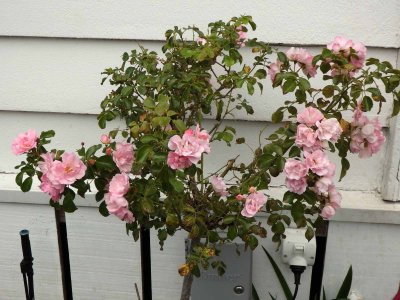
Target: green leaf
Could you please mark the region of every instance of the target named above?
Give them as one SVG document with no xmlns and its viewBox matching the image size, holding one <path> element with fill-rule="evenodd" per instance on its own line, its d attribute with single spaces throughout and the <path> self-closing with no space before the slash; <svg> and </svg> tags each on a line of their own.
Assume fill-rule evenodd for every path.
<svg viewBox="0 0 400 300">
<path fill-rule="evenodd" d="M 305 91 L 309 90 L 311 86 L 308 80 L 304 78 L 299 78 L 299 86 L 301 90 Z"/>
<path fill-rule="evenodd" d="M 50 138 L 55 136 L 55 131 L 53 130 L 48 130 L 50 131 L 45 131 L 41 132 L 40 137 L 41 138 Z"/>
<path fill-rule="evenodd" d="M 267 74 L 266 70 L 262 69 L 259 69 L 255 72 L 254 77 L 255 77 L 259 79 L 265 79 L 267 75 Z"/>
<path fill-rule="evenodd" d="M 73 201 L 75 198 L 75 193 L 70 189 L 66 189 L 64 198 L 63 203 L 62 205 L 65 212 L 70 213 L 71 213 L 78 209 L 77 208 Z"/>
<path fill-rule="evenodd" d="M 176 127 L 180 133 L 183 133 L 187 128 L 184 122 L 180 119 L 176 120 L 173 120 L 173 122 Z"/>
<path fill-rule="evenodd" d="M 21 172 L 17 174 L 15 180 L 16 184 L 19 186 L 21 186 L 22 185 L 24 172 Z"/>
<path fill-rule="evenodd" d="M 132 92 L 133 91 L 133 87 L 131 86 L 126 86 L 122 89 L 121 94 L 124 98 L 125 97 L 129 96 Z"/>
<path fill-rule="evenodd" d="M 153 147 L 150 145 L 146 144 L 140 147 L 139 147 L 136 153 L 136 161 L 140 163 L 141 163 L 145 162 L 150 154 L 151 153 L 153 152 Z"/>
<path fill-rule="evenodd" d="M 292 92 L 296 89 L 297 85 L 297 83 L 295 79 L 289 78 L 291 79 L 287 79 L 283 85 L 282 90 L 283 88 L 283 94 L 286 94 Z"/>
<path fill-rule="evenodd" d="M 272 115 L 271 119 L 273 123 L 278 123 L 282 121 L 283 117 L 283 112 L 279 110 L 275 111 Z"/>
<path fill-rule="evenodd" d="M 394 100 L 393 102 L 393 106 L 392 117 L 396 116 L 396 114 L 397 116 L 400 110 L 400 100 Z"/>
<path fill-rule="evenodd" d="M 105 155 L 96 159 L 95 166 L 100 169 L 104 169 L 111 170 L 115 168 L 115 164 L 111 156 L 107 155 Z"/>
<path fill-rule="evenodd" d="M 277 276 L 283 291 L 285 295 L 287 300 L 292 300 L 293 297 L 290 289 L 281 271 L 276 263 L 272 257 L 264 247 L 263 245 L 262 247 L 263 251 L 264 251 L 268 258 L 275 272 L 276 276 Z"/>
<path fill-rule="evenodd" d="M 247 90 L 250 95 L 253 95 L 254 93 L 254 85 L 249 82 L 247 82 Z"/>
<path fill-rule="evenodd" d="M 148 97 L 143 101 L 144 107 L 148 110 L 153 110 L 155 107 L 155 103 L 153 98 L 149 97 Z"/>
<path fill-rule="evenodd" d="M 230 67 L 234 65 L 235 64 L 235 60 L 231 57 L 227 55 L 225 55 L 223 59 L 223 63 L 228 67 Z"/>
<path fill-rule="evenodd" d="M 30 177 L 28 177 L 24 180 L 20 186 L 22 192 L 27 192 L 31 189 L 32 183 L 33 182 L 32 177 L 28 176 Z"/>
<path fill-rule="evenodd" d="M 307 227 L 305 234 L 306 239 L 309 241 L 314 237 L 315 233 L 314 234 L 314 229 L 312 227 L 308 226 Z"/>
<path fill-rule="evenodd" d="M 227 238 L 231 240 L 232 241 L 237 237 L 238 231 L 236 225 L 233 224 L 228 227 Z"/>
<path fill-rule="evenodd" d="M 279 61 L 281 61 L 283 63 L 287 62 L 287 58 L 286 54 L 282 52 L 278 52 L 277 54 Z"/>
<path fill-rule="evenodd" d="M 364 96 L 363 98 L 362 105 L 365 110 L 366 111 L 370 111 L 372 109 L 373 105 L 373 100 L 368 96 Z"/>
<path fill-rule="evenodd" d="M 169 179 L 169 182 L 174 189 L 177 193 L 180 193 L 184 191 L 184 184 L 180 181 L 177 179 L 172 177 L 172 178 Z"/>
<path fill-rule="evenodd" d="M 352 267 L 351 265 L 344 280 L 342 284 L 336 297 L 337 298 L 342 298 L 347 299 L 348 296 L 351 288 L 352 280 Z"/>
<path fill-rule="evenodd" d="M 97 144 L 99 145 L 94 145 L 88 148 L 85 155 L 86 158 L 89 158 L 95 154 L 95 152 L 99 150 L 102 146 L 103 145 Z"/>
<path fill-rule="evenodd" d="M 339 181 L 341 181 L 341 180 L 346 174 L 350 167 L 350 164 L 348 160 L 344 157 L 341 160 L 342 169 L 341 170 L 340 177 Z"/>
<path fill-rule="evenodd" d="M 334 90 L 335 90 L 333 85 L 327 85 L 329 86 L 325 86 L 322 90 L 322 94 L 323 94 L 325 98 L 329 98 L 333 96 L 334 94 Z"/>
<path fill-rule="evenodd" d="M 304 102 L 306 99 L 306 93 L 300 89 L 298 89 L 297 91 L 296 89 L 295 96 L 298 101 L 300 101 L 300 103 Z"/>
<path fill-rule="evenodd" d="M 99 206 L 99 212 L 102 216 L 106 217 L 110 215 L 106 205 L 105 201 L 102 201 Z"/>
</svg>

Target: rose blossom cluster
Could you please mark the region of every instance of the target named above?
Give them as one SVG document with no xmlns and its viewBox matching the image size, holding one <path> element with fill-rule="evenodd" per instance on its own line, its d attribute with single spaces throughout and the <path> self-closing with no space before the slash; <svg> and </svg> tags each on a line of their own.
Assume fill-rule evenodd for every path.
<svg viewBox="0 0 400 300">
<path fill-rule="evenodd" d="M 12 151 L 15 155 L 19 155 L 25 153 L 34 148 L 37 146 L 37 142 L 38 136 L 35 130 L 31 129 L 30 128 L 27 132 L 19 134 L 13 141 L 12 144 Z"/>
<path fill-rule="evenodd" d="M 173 151 L 168 153 L 167 162 L 168 166 L 172 169 L 184 169 L 189 167 L 193 164 L 195 164 L 200 160 L 203 153 L 210 153 L 210 137 L 206 130 L 201 130 L 198 124 L 194 130 L 190 128 L 185 131 L 182 137 L 175 135 L 171 137 L 168 143 L 168 148 Z"/>
<path fill-rule="evenodd" d="M 303 48 L 299 48 L 291 47 L 286 53 L 286 55 L 289 60 L 289 61 L 293 61 L 301 64 L 302 69 L 303 73 L 307 76 L 314 77 L 316 74 L 316 70 L 315 66 L 312 65 L 313 56 L 309 53 Z"/>
<path fill-rule="evenodd" d="M 287 160 L 284 167 L 285 181 L 288 190 L 294 193 L 303 194 L 308 186 L 308 181 L 309 175 L 316 179 L 314 184 L 313 189 L 317 194 L 330 197 L 330 195 L 339 195 L 329 201 L 335 201 L 336 207 L 340 207 L 340 195 L 337 191 L 333 183 L 333 177 L 335 173 L 335 166 L 328 158 L 324 150 L 324 148 L 328 142 L 336 142 L 339 138 L 342 132 L 339 122 L 334 118 L 326 119 L 322 113 L 317 109 L 312 107 L 308 107 L 297 115 L 298 126 L 295 141 L 296 145 L 303 149 L 304 157 L 304 161 L 292 158 Z M 325 212 L 322 217 L 329 216 Z"/>
<path fill-rule="evenodd" d="M 352 126 L 350 148 L 351 153 L 358 153 L 359 157 L 362 158 L 370 157 L 379 151 L 382 145 L 385 141 L 385 137 L 382 131 L 382 126 L 377 118 L 371 120 L 367 118 L 358 106 L 354 112 L 353 119 L 351 124 Z"/>
<path fill-rule="evenodd" d="M 341 55 L 349 61 L 353 67 L 353 68 L 349 73 L 350 76 L 354 76 L 354 73 L 358 71 L 363 65 L 365 61 L 366 55 L 367 50 L 364 44 L 360 42 L 354 42 L 341 36 L 337 36 L 332 42 L 327 45 L 327 49 L 331 50 L 335 54 Z M 340 71 L 336 65 L 332 65 L 332 76 L 338 75 Z"/>
<path fill-rule="evenodd" d="M 41 155 L 42 160 L 37 164 L 42 173 L 40 189 L 44 192 L 50 195 L 53 201 L 58 201 L 66 185 L 73 184 L 77 180 L 81 179 L 85 174 L 87 167 L 76 154 L 67 152 L 63 153 L 60 160 L 55 160 L 54 153 L 50 152 Z"/>
<path fill-rule="evenodd" d="M 223 197 L 223 196 L 227 196 L 229 194 L 227 190 L 227 187 L 222 177 L 213 175 L 209 179 L 210 184 L 211 184 L 214 191 L 219 195 Z"/>
<path fill-rule="evenodd" d="M 254 216 L 265 204 L 267 201 L 267 197 L 261 192 L 257 192 L 253 186 L 249 190 L 250 194 L 246 197 L 240 194 L 236 196 L 236 199 L 240 201 L 245 201 L 244 207 L 243 208 L 240 215 L 250 218 Z"/>
<path fill-rule="evenodd" d="M 128 223 L 132 223 L 135 219 L 132 213 L 128 208 L 129 204 L 124 195 L 128 192 L 130 187 L 129 178 L 125 172 L 120 174 L 116 174 L 112 179 L 109 184 L 108 191 L 105 195 L 105 202 L 107 206 L 109 213 L 114 215 L 123 221 Z"/>
</svg>

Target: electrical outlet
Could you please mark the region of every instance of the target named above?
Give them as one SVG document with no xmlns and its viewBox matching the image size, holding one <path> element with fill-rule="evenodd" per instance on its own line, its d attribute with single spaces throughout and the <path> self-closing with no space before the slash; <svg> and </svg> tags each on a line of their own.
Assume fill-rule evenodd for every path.
<svg viewBox="0 0 400 300">
<path fill-rule="evenodd" d="M 304 266 L 305 267 L 313 265 L 315 261 L 316 249 L 316 242 L 315 237 L 309 241 L 305 238 L 306 228 L 286 228 L 285 233 L 286 237 L 283 241 L 282 246 L 282 261 L 290 265 Z"/>
</svg>

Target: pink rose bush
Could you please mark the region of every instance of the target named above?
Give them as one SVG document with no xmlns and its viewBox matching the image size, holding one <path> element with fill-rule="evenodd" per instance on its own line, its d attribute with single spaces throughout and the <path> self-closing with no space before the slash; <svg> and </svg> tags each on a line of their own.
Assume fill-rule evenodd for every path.
<svg viewBox="0 0 400 300">
<path fill-rule="evenodd" d="M 342 197 L 335 184 L 336 174 L 343 178 L 350 166 L 347 153 L 351 152 L 367 158 L 380 151 L 385 140 L 381 125 L 377 119 L 369 119 L 364 112 L 384 104 L 388 93 L 393 99 L 393 116 L 398 113 L 400 105 L 398 100 L 399 72 L 390 63 L 367 58 L 364 44 L 339 37 L 313 56 L 306 49 L 293 47 L 283 53 L 256 38 L 248 39 L 246 31 L 257 28 L 249 15 L 211 23 L 205 32 L 194 26 L 182 29 L 175 27 L 166 32 L 161 54 L 144 48 L 124 53 L 120 67 L 108 68 L 102 73 L 113 89 L 101 102 L 101 113 L 96 117 L 101 130 L 114 125 L 111 121 L 121 119 L 119 126 L 100 136 L 96 145 L 82 143 L 76 154 L 46 147 L 55 133 L 50 130 L 39 135 L 32 129 L 12 141 L 13 154 L 26 154 L 26 159 L 17 166 L 16 184 L 25 192 L 30 190 L 35 175 L 40 181 L 40 189 L 49 195 L 52 205 L 72 213 L 75 209 L 74 200 L 76 195 L 83 197 L 93 191 L 102 216 L 114 215 L 125 223 L 126 229 L 136 241 L 139 237 L 141 228 L 155 229 L 162 247 L 167 238 L 182 230 L 196 243 L 193 252 L 187 255 L 184 274 L 195 273 L 207 265 L 216 244 L 242 239 L 251 250 L 267 233 L 266 224 L 271 228 L 273 241 L 281 242 L 286 226 L 308 227 L 306 237 L 311 240 L 314 227 L 324 219 L 332 218 L 341 206 Z M 243 136 L 234 128 L 239 110 L 248 114 L 255 113 L 250 96 L 266 89 L 265 80 L 269 75 L 273 87 L 283 93 L 284 101 L 270 119 L 279 127 L 264 140 L 263 129 L 258 132 L 249 131 Z M 280 183 L 274 180 L 282 174 L 286 188 L 283 197 L 269 195 L 270 186 L 278 187 Z M 267 213 L 267 222 L 260 222 L 253 217 L 262 209 Z M 333 154 L 339 156 L 341 165 L 335 165 L 330 158 Z M 348 111 L 354 111 L 353 120 L 345 120 Z M 210 163 L 206 160 L 216 152 L 221 153 Z M 249 147 L 251 157 L 241 155 Z M 224 272 L 222 263 L 216 267 L 220 273 Z M 218 141 L 218 148 L 211 147 L 212 141 Z M 229 151 L 221 149 L 223 145 L 231 147 Z M 355 108 L 360 97 L 363 102 Z M 244 44 L 248 47 L 244 58 Z M 240 151 L 231 156 L 235 149 Z"/>
<path fill-rule="evenodd" d="M 210 153 L 210 137 L 206 130 L 201 130 L 198 124 L 195 130 L 190 128 L 185 131 L 182 137 L 175 135 L 171 137 L 168 143 L 168 148 L 173 151 L 168 153 L 167 164 L 172 169 L 184 169 L 189 167 L 193 164 L 198 163 L 203 153 Z"/>
<path fill-rule="evenodd" d="M 19 155 L 27 152 L 32 149 L 36 147 L 38 138 L 37 134 L 34 130 L 30 129 L 27 132 L 19 134 L 13 141 L 12 144 L 12 151 L 15 155 Z"/>
<path fill-rule="evenodd" d="M 111 215 L 112 214 L 116 216 L 123 221 L 128 223 L 132 223 L 135 219 L 132 212 L 129 209 L 129 204 L 124 195 L 128 192 L 130 187 L 129 178 L 125 172 L 121 174 L 116 174 L 112 179 L 109 184 L 108 193 L 105 194 L 105 202 L 107 206 L 107 209 Z"/>
</svg>

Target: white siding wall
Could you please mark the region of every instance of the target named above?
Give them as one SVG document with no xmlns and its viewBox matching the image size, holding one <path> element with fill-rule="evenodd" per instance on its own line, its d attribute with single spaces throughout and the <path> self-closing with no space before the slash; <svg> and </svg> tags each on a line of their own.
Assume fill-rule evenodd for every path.
<svg viewBox="0 0 400 300">
<path fill-rule="evenodd" d="M 305 45 L 313 52 L 339 34 L 365 42 L 368 47 L 368 54 L 397 64 L 400 42 L 400 2 L 395 0 L 381 1 L 370 0 L 359 3 L 341 0 L 337 1 L 257 1 L 247 3 L 242 1 L 163 1 L 22 1 L 0 0 L 0 125 L 2 141 L 0 145 L 0 259 L 0 299 L 23 299 L 23 289 L 19 266 L 21 257 L 18 232 L 22 228 L 30 229 L 35 265 L 35 289 L 38 299 L 60 299 L 62 294 L 58 263 L 58 253 L 53 213 L 52 209 L 46 206 L 46 197 L 39 193 L 19 194 L 13 181 L 14 165 L 20 161 L 11 154 L 9 145 L 15 135 L 28 128 L 40 130 L 55 128 L 54 147 L 77 149 L 82 141 L 88 144 L 96 143 L 100 132 L 96 124 L 95 114 L 99 112 L 98 105 L 110 88 L 106 86 L 100 86 L 101 72 L 106 67 L 119 65 L 122 53 L 136 47 L 138 43 L 158 51 L 165 30 L 174 25 L 184 26 L 190 24 L 204 26 L 209 22 L 242 14 L 251 14 L 258 25 L 257 36 L 274 44 Z M 390 262 L 400 264 L 399 256 L 388 257 L 389 253 L 374 246 L 380 242 L 394 249 L 399 249 L 400 209 L 398 204 L 383 204 L 380 193 L 383 175 L 392 182 L 384 190 L 397 191 L 398 152 L 399 146 L 394 137 L 396 120 L 389 122 L 390 104 L 380 117 L 392 143 L 371 159 L 361 161 L 352 156 L 352 168 L 345 180 L 339 184 L 344 194 L 344 208 L 337 216 L 330 230 L 326 266 L 325 285 L 331 290 L 338 285 L 350 262 L 355 266 L 355 282 L 367 299 L 386 299 L 395 292 L 389 289 L 400 278 L 400 274 L 390 267 Z M 140 283 L 139 248 L 125 233 L 123 224 L 112 217 L 105 219 L 98 214 L 92 200 L 81 200 L 82 208 L 76 213 L 67 217 L 75 299 L 133 299 L 134 282 Z M 153 239 L 153 273 L 154 299 L 177 299 L 181 280 L 175 269 L 183 260 L 183 234 L 176 238 L 169 240 L 163 253 L 158 250 L 158 243 Z M 239 127 L 239 135 L 252 135 L 262 124 L 258 121 L 269 121 L 271 113 L 286 99 L 266 83 L 265 94 L 250 97 L 256 112 L 254 116 L 237 115 L 235 126 Z M 264 255 L 258 249 L 255 253 L 253 278 L 266 300 L 267 291 L 278 294 L 277 281 Z M 210 169 L 229 155 L 235 155 L 233 148 L 226 150 L 219 144 L 209 163 Z M 303 276 L 301 293 L 298 299 L 307 299 L 310 270 Z M 390 277 L 383 285 L 386 291 L 374 288 L 375 278 L 379 275 Z M 273 183 L 274 193 L 281 194 L 282 181 L 278 178 Z M 375 251 L 366 265 L 366 257 L 357 255 L 358 251 L 370 251 Z M 370 231 L 376 236 L 391 236 L 383 241 L 371 238 L 371 249 L 368 242 Z M 262 243 L 278 258 L 270 241 L 266 240 Z M 281 265 L 288 279 L 292 283 L 292 275 L 287 266 Z M 248 149 L 238 148 L 244 160 L 248 157 Z M 392 161 L 385 160 L 385 152 L 393 157 Z M 377 272 L 377 263 L 382 266 L 382 274 Z M 246 57 L 249 50 L 243 49 Z"/>
</svg>

